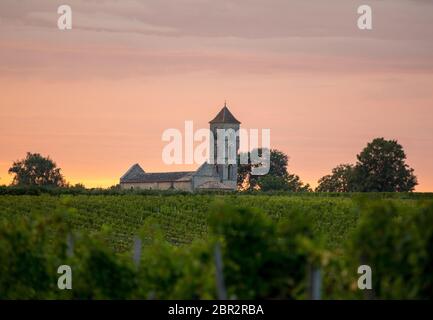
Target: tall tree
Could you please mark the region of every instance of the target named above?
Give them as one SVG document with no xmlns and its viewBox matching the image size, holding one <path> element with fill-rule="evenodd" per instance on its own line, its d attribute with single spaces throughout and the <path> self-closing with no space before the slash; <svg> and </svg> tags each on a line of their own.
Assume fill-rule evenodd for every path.
<svg viewBox="0 0 433 320">
<path fill-rule="evenodd" d="M 56 163 L 48 157 L 44 157 L 37 153 L 30 153 L 29 151 L 24 159 L 14 162 L 12 166 L 9 170 L 9 174 L 15 174 L 12 182 L 14 185 L 35 186 L 45 186 L 62 187 L 66 185 L 64 178 L 60 172 L 61 169 L 57 167 Z"/>
<path fill-rule="evenodd" d="M 406 155 L 401 145 L 395 140 L 386 140 L 383 138 L 376 138 L 365 147 L 360 154 L 356 155 L 358 160 L 354 170 L 354 183 L 356 191 L 367 192 L 406 192 L 413 191 L 418 182 L 413 169 L 406 164 Z"/>
<path fill-rule="evenodd" d="M 238 185 L 240 189 L 247 190 L 254 190 L 259 189 L 264 191 L 277 190 L 283 190 L 295 192 L 304 191 L 311 191 L 310 187 L 307 183 L 305 186 L 297 175 L 288 173 L 287 166 L 288 168 L 288 156 L 284 153 L 275 149 L 270 149 L 270 165 L 269 172 L 265 175 L 252 175 L 252 166 L 255 166 L 250 161 L 250 154 L 248 154 L 249 164 L 239 164 L 238 169 Z M 260 148 L 258 150 L 258 155 L 262 156 L 264 150 Z"/>
<path fill-rule="evenodd" d="M 354 166 L 350 164 L 341 164 L 336 167 L 332 169 L 332 173 L 323 177 L 318 181 L 318 185 L 315 191 L 320 192 L 348 192 L 353 191 L 354 186 L 353 185 L 353 176 Z"/>
</svg>

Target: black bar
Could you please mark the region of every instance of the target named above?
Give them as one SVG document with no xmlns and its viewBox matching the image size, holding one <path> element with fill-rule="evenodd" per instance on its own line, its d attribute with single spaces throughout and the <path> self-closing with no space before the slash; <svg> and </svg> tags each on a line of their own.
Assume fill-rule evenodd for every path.
<svg viewBox="0 0 433 320">
<path fill-rule="evenodd" d="M 378 300 L 360 301 L 290 301 L 286 300 L 244 301 L 235 300 L 215 301 L 180 301 L 174 300 L 162 301 L 158 300 L 134 301 L 98 301 L 68 300 L 66 301 L 0 301 L 1 314 L 10 314 L 17 318 L 21 316 L 40 316 L 46 319 L 59 319 L 68 318 L 77 319 L 86 318 L 92 314 L 99 319 L 106 317 L 122 319 L 220 319 L 228 318 L 267 319 L 307 319 L 313 316 L 321 319 L 325 316 L 334 319 L 348 319 L 359 318 L 368 319 L 382 316 L 388 319 L 395 316 L 405 316 L 413 318 L 417 315 L 428 315 L 433 309 L 432 301 L 382 301 Z"/>
</svg>

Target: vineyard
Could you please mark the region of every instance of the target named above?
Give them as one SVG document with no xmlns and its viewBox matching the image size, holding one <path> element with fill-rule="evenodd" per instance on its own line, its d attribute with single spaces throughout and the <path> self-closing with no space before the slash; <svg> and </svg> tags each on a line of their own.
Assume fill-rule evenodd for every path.
<svg viewBox="0 0 433 320">
<path fill-rule="evenodd" d="M 376 275 L 374 297 L 385 298 L 423 298 L 432 296 L 433 281 L 431 275 L 433 235 L 433 208 L 430 196 L 394 195 L 388 199 L 376 195 L 364 196 L 258 195 L 227 194 L 223 195 L 202 194 L 190 195 L 179 194 L 67 195 L 4 195 L 0 196 L 0 260 L 9 262 L 0 265 L 0 298 L 211 298 L 216 297 L 213 249 L 216 242 L 222 243 L 227 289 L 231 298 L 307 298 L 308 275 L 306 267 L 314 265 L 323 269 L 323 298 L 364 298 L 364 294 L 356 289 L 356 267 L 365 260 L 374 265 L 383 278 Z M 75 267 L 74 289 L 70 293 L 57 291 L 51 280 L 57 276 L 54 268 L 66 261 Z M 143 240 L 140 266 L 138 270 L 133 265 L 131 256 L 136 238 Z M 72 234 L 74 238 L 74 255 L 67 255 L 68 238 Z M 100 278 L 92 278 L 89 274 L 101 273 L 97 266 L 108 272 Z M 22 279 L 29 264 L 33 268 L 29 280 Z"/>
<path fill-rule="evenodd" d="M 250 196 L 246 195 L 232 196 L 228 195 L 218 196 L 205 195 L 145 196 L 128 195 L 116 196 L 63 196 L 57 197 L 42 195 L 44 196 L 1 196 L 0 201 L 1 219 L 13 219 L 17 216 L 28 215 L 48 215 L 61 211 L 65 212 L 73 229 L 79 231 L 88 233 L 98 232 L 104 227 L 110 229 L 111 234 L 110 243 L 116 251 L 125 251 L 131 248 L 133 238 L 148 217 L 154 217 L 164 232 L 166 240 L 174 244 L 189 244 L 195 239 L 205 238 L 207 234 L 207 214 L 211 205 L 219 201 L 231 205 L 242 207 L 258 208 L 262 210 L 274 220 L 286 217 L 293 212 L 301 212 L 312 217 L 314 224 L 314 230 L 325 237 L 330 247 L 338 247 L 344 240 L 349 231 L 355 226 L 358 214 L 352 198 L 325 198 L 273 196 Z M 394 200 L 400 204 L 410 205 L 411 201 L 405 200 Z"/>
</svg>

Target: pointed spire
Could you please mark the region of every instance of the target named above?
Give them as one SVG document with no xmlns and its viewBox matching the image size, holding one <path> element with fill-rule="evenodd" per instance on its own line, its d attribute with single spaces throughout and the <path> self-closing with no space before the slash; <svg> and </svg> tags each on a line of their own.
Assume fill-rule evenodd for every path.
<svg viewBox="0 0 433 320">
<path fill-rule="evenodd" d="M 224 106 L 216 116 L 214 119 L 209 122 L 210 123 L 231 123 L 240 124 L 240 123 L 233 115 L 228 109 L 226 101 L 224 102 Z"/>
</svg>

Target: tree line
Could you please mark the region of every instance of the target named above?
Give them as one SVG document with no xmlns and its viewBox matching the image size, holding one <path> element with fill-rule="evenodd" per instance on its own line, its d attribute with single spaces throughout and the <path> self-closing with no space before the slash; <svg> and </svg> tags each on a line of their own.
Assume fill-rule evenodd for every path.
<svg viewBox="0 0 433 320">
<path fill-rule="evenodd" d="M 395 140 L 387 140 L 383 138 L 376 138 L 367 144 L 365 148 L 356 156 L 357 160 L 356 164 L 340 164 L 333 168 L 330 174 L 324 176 L 318 180 L 318 185 L 314 191 L 319 192 L 412 192 L 418 183 L 413 169 L 406 162 L 406 155 L 402 146 Z M 278 149 L 271 149 L 270 154 L 270 169 L 268 175 L 258 176 L 252 174 L 252 167 L 259 165 L 251 163 L 238 165 L 237 183 L 239 191 L 277 191 L 300 192 L 312 192 L 313 190 L 309 184 L 305 184 L 298 175 L 289 172 L 288 167 L 289 156 Z M 7 172 L 14 175 L 12 183 L 13 186 L 31 186 L 61 188 L 86 188 L 81 183 L 73 186 L 66 182 L 61 170 L 53 160 L 38 153 L 32 153 L 28 152 L 25 158 L 14 162 Z M 262 155 L 263 150 L 259 149 L 257 154 Z"/>
<path fill-rule="evenodd" d="M 395 140 L 387 140 L 383 138 L 375 138 L 357 155 L 357 164 L 341 164 L 335 167 L 330 174 L 319 179 L 315 192 L 412 192 L 418 183 L 414 171 L 406 162 L 406 155 L 402 146 Z M 262 176 L 255 176 L 251 174 L 251 169 L 254 164 L 240 165 L 238 172 L 238 187 L 243 190 L 260 190 L 264 191 L 277 190 L 283 190 L 295 192 L 313 191 L 309 184 L 304 184 L 298 175 L 289 173 L 287 168 L 289 157 L 281 151 L 273 149 L 270 153 L 270 169 L 269 174 Z"/>
</svg>

